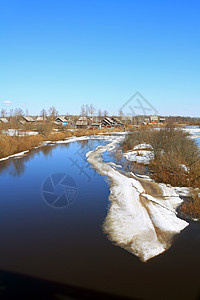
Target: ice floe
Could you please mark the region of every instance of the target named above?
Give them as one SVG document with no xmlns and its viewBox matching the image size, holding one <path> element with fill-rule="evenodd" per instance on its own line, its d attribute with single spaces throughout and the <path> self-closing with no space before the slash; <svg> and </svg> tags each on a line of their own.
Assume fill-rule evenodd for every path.
<svg viewBox="0 0 200 300">
<path fill-rule="evenodd" d="M 136 177 L 130 178 L 122 174 L 113 168 L 111 164 L 104 162 L 102 156 L 104 152 L 114 148 L 119 140 L 115 139 L 110 143 L 105 146 L 98 147 L 98 149 L 88 152 L 86 155 L 89 163 L 96 169 L 99 174 L 106 176 L 110 179 L 110 194 L 109 198 L 111 202 L 109 210 L 103 226 L 105 232 L 111 241 L 135 255 L 139 257 L 141 261 L 146 261 L 155 256 L 159 255 L 171 246 L 173 236 L 188 226 L 187 222 L 177 217 L 176 210 L 177 206 L 183 201 L 174 189 L 163 184 L 157 187 L 160 189 L 160 197 L 154 197 L 146 193 L 145 189 L 140 181 Z M 152 182 L 148 181 L 149 185 Z"/>
</svg>

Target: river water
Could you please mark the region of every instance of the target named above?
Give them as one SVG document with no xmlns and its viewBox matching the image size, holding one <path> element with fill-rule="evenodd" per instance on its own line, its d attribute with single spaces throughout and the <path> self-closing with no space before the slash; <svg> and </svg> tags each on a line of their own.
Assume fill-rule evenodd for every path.
<svg viewBox="0 0 200 300">
<path fill-rule="evenodd" d="M 85 158 L 85 153 L 107 142 L 100 140 L 91 140 L 66 144 L 50 145 L 30 151 L 25 157 L 15 158 L 0 162 L 0 188 L 1 192 L 0 203 L 0 269 L 15 272 L 53 281 L 129 297 L 143 299 L 198 299 L 200 295 L 200 279 L 199 275 L 200 259 L 200 222 L 189 221 L 190 225 L 176 237 L 172 246 L 168 251 L 150 260 L 146 263 L 142 263 L 138 258 L 111 243 L 103 232 L 102 227 L 109 205 L 109 183 L 106 178 L 99 175 L 89 166 Z M 65 189 L 65 197 L 61 197 L 63 192 L 63 184 L 65 188 L 71 185 L 71 189 Z M 110 160 L 110 155 L 104 154 L 105 159 Z"/>
</svg>

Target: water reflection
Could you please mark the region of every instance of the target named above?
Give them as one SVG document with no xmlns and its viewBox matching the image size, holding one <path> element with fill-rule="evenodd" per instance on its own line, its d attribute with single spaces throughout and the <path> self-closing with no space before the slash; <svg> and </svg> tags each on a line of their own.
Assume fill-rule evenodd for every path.
<svg viewBox="0 0 200 300">
<path fill-rule="evenodd" d="M 36 150 L 39 152 L 41 152 L 45 155 L 43 156 L 51 157 L 52 156 L 52 152 L 55 147 L 53 144 L 52 146 L 48 146 L 42 147 L 39 149 Z"/>
<path fill-rule="evenodd" d="M 30 159 L 31 155 L 28 155 L 28 156 L 21 158 L 16 158 L 10 159 L 3 161 L 0 162 L 0 174 L 4 172 L 4 170 L 9 170 L 9 174 L 13 176 L 19 176 L 25 172 L 25 168 L 26 162 Z"/>
<path fill-rule="evenodd" d="M 27 162 L 34 156 L 38 154 L 39 155 L 43 154 L 45 158 L 52 158 L 52 155 L 53 151 L 58 145 L 56 144 L 51 144 L 53 145 L 48 145 L 30 150 L 26 155 L 8 159 L 6 160 L 0 161 L 0 174 L 4 172 L 6 170 L 8 170 L 10 175 L 14 176 L 18 176 L 22 175 L 25 171 Z M 85 174 L 89 181 L 90 179 L 85 169 L 90 168 L 90 164 L 88 163 L 86 158 L 85 153 L 92 150 L 96 147 L 96 143 L 101 144 L 103 143 L 101 141 L 93 140 L 82 140 L 76 142 L 80 146 L 75 148 L 78 150 L 75 153 L 75 154 L 79 160 L 79 171 L 80 175 Z M 70 148 L 71 143 L 61 143 L 59 146 L 62 149 L 66 149 Z M 77 161 L 73 164 L 77 166 Z"/>
<path fill-rule="evenodd" d="M 52 146 L 46 146 L 38 148 L 36 148 L 31 150 L 26 154 L 22 156 L 11 158 L 6 160 L 0 161 L 0 174 L 4 172 L 6 170 L 8 170 L 10 175 L 14 176 L 18 176 L 22 175 L 25 171 L 27 162 L 34 156 L 37 154 L 40 155 L 41 153 L 45 156 L 43 157 L 51 157 L 53 149 L 57 146 L 54 145 Z"/>
<path fill-rule="evenodd" d="M 97 146 L 101 145 L 105 145 L 106 143 L 105 141 L 95 140 L 87 139 L 89 140 L 82 140 L 77 142 L 78 146 L 79 146 L 73 156 L 70 156 L 69 159 L 71 163 L 71 167 L 75 169 L 79 175 L 84 176 L 88 183 L 89 183 L 96 174 L 96 170 L 94 170 L 92 166 L 88 163 L 86 156 L 86 153 L 90 151 L 95 149 Z M 91 169 L 92 171 L 92 177 L 91 174 Z"/>
<path fill-rule="evenodd" d="M 119 146 L 115 151 L 111 152 L 108 153 L 109 160 L 112 161 L 118 165 L 121 165 L 122 167 L 122 168 L 121 172 L 124 173 L 131 172 L 135 174 L 142 175 L 147 175 L 149 171 L 149 169 L 148 165 L 140 164 L 136 162 L 127 160 L 123 155 L 122 148 Z M 108 159 L 106 160 L 105 156 L 105 161 L 108 161 Z"/>
</svg>

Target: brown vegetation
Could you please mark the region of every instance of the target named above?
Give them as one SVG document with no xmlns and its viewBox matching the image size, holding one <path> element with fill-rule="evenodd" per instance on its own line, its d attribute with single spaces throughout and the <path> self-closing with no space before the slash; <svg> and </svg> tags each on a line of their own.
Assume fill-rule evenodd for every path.
<svg viewBox="0 0 200 300">
<path fill-rule="evenodd" d="M 41 135 L 35 135 L 33 136 L 15 137 L 16 136 L 9 137 L 11 136 L 1 136 L 0 139 L 0 158 L 1 158 L 20 152 L 31 149 L 32 148 L 36 146 L 41 142 L 43 141 L 43 139 Z"/>
<path fill-rule="evenodd" d="M 154 160 L 151 161 L 149 165 L 150 176 L 157 182 L 165 183 L 174 186 L 183 186 L 196 188 L 200 188 L 200 158 L 198 146 L 195 144 L 194 140 L 190 139 L 188 134 L 179 129 L 175 129 L 172 127 L 167 128 L 163 128 L 159 130 L 154 130 L 143 128 L 127 135 L 123 144 L 123 150 L 126 151 L 134 148 L 135 145 L 143 143 L 149 143 L 153 148 L 154 156 Z M 193 194 L 192 201 L 186 202 L 182 207 L 182 209 L 193 215 L 195 214 L 200 217 L 200 198 Z"/>
<path fill-rule="evenodd" d="M 185 215 L 183 216 L 188 216 L 188 215 L 194 218 L 200 219 L 200 202 L 199 191 L 195 190 L 192 195 L 193 196 L 189 198 L 184 201 L 181 206 L 180 209 L 181 214 Z"/>
<path fill-rule="evenodd" d="M 37 125 L 37 128 L 33 128 L 38 130 L 40 134 L 36 135 L 24 136 L 0 136 L 0 158 L 6 157 L 23 151 L 32 149 L 32 148 L 37 146 L 42 142 L 46 140 L 54 141 L 63 140 L 70 137 L 75 136 L 79 137 L 82 136 L 87 136 L 102 133 L 117 131 L 116 129 L 114 130 L 109 129 L 95 130 L 83 129 L 71 131 L 72 130 L 64 129 L 63 127 L 59 127 L 58 131 L 53 131 L 52 133 L 52 126 L 50 122 L 48 124 L 46 123 L 42 123 Z M 0 128 L 6 130 L 7 128 L 5 125 Z M 23 132 L 25 128 L 23 126 Z"/>
</svg>

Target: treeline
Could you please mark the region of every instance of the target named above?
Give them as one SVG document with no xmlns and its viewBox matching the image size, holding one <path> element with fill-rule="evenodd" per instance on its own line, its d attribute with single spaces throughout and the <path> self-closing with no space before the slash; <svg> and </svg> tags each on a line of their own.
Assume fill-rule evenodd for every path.
<svg viewBox="0 0 200 300">
<path fill-rule="evenodd" d="M 2 107 L 1 112 L 1 118 L 7 118 L 11 121 L 16 119 L 22 116 L 29 116 L 29 113 L 27 109 L 24 112 L 24 110 L 20 108 L 12 109 L 11 108 L 9 112 L 7 112 L 5 108 L 4 110 Z M 54 107 L 56 106 L 51 106 L 48 110 L 44 109 L 42 109 L 39 115 L 45 119 L 48 117 L 48 118 L 52 119 L 57 117 L 58 115 L 58 110 Z"/>
<path fill-rule="evenodd" d="M 164 117 L 166 118 L 166 123 L 178 123 L 182 124 L 195 125 L 200 125 L 200 118 L 196 117 L 182 116 L 168 116 Z"/>
<path fill-rule="evenodd" d="M 91 116 L 91 117 L 95 115 L 101 117 L 105 117 L 109 114 L 107 110 L 96 109 L 93 104 L 87 105 L 89 104 L 83 104 L 80 109 L 80 113 L 77 113 L 77 115 L 84 116 Z M 23 109 L 19 108 L 14 109 L 10 109 L 9 112 L 2 108 L 0 113 L 0 117 L 3 118 L 7 118 L 12 119 L 17 118 L 23 116 L 28 116 L 30 115 L 28 110 L 26 108 L 25 112 Z M 39 115 L 40 116 L 44 119 L 48 119 L 46 118 L 52 119 L 56 118 L 59 114 L 59 113 L 55 106 L 52 106 L 48 109 L 42 109 Z M 71 115 L 67 112 L 63 115 L 67 116 Z"/>
</svg>

